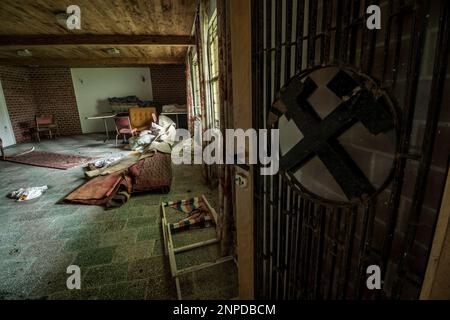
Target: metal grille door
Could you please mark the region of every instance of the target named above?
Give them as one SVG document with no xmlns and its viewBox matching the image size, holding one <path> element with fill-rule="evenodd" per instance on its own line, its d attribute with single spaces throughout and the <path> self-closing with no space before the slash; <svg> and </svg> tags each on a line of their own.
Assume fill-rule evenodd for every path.
<svg viewBox="0 0 450 320">
<path fill-rule="evenodd" d="M 450 133 L 447 129 L 450 119 L 445 93 L 450 88 L 447 66 L 449 58 L 449 1 L 434 1 L 282 0 L 252 0 L 253 102 L 253 128 L 267 128 L 269 114 L 275 101 L 281 96 L 280 90 L 296 76 L 312 68 L 328 65 L 351 69 L 373 79 L 379 88 L 392 95 L 398 115 L 394 121 L 398 129 L 395 154 L 390 156 L 378 144 L 367 146 L 357 131 L 348 141 L 348 147 L 353 150 L 354 161 L 367 165 L 367 170 L 376 178 L 379 170 L 384 170 L 389 160 L 394 164 L 385 185 L 380 185 L 380 192 L 365 201 L 325 201 L 298 187 L 285 171 L 273 176 L 254 176 L 255 241 L 255 286 L 256 298 L 267 299 L 363 299 L 386 298 L 418 298 L 426 267 L 448 166 Z M 369 30 L 366 26 L 366 7 L 376 3 L 381 9 L 381 30 Z M 366 285 L 367 275 L 366 270 L 369 265 L 380 266 L 383 281 L 381 290 L 369 290 Z"/>
</svg>

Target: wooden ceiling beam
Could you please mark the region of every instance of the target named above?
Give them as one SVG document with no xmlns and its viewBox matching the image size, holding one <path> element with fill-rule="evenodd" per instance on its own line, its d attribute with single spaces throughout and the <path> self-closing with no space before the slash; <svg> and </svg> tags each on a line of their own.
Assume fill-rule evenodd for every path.
<svg viewBox="0 0 450 320">
<path fill-rule="evenodd" d="M 109 66 L 132 66 L 156 64 L 183 64 L 185 63 L 184 59 L 167 57 L 169 58 L 125 58 L 115 57 L 113 58 L 80 59 L 73 58 L 69 59 L 44 59 L 34 58 L 6 59 L 4 58 L 0 59 L 0 65 L 15 66 L 29 66 L 52 67 L 86 67 Z"/>
<path fill-rule="evenodd" d="M 22 35 L 6 36 L 4 35 L 0 36 L 0 46 L 20 46 L 24 47 L 50 45 L 55 45 L 59 46 L 64 45 L 107 45 L 111 46 L 118 45 L 144 45 L 167 46 L 189 46 L 195 44 L 194 38 L 190 36 L 164 35 L 83 35 L 79 34 L 77 35 Z"/>
</svg>

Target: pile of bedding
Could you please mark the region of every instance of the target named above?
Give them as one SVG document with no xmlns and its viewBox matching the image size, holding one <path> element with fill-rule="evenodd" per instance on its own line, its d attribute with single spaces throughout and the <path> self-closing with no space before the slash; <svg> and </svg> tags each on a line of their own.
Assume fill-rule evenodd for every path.
<svg viewBox="0 0 450 320">
<path fill-rule="evenodd" d="M 175 136 L 175 124 L 167 117 L 161 116 L 158 123 L 149 130 L 137 137 L 129 138 L 129 147 L 132 151 L 128 155 L 111 162 L 105 161 L 101 167 L 94 165 L 89 166 L 85 174 L 89 180 L 66 197 L 63 201 L 67 203 L 74 203 L 92 205 L 100 205 L 110 208 L 120 206 L 127 202 L 132 193 L 155 191 L 165 193 L 170 192 L 172 177 L 171 152 Z"/>
<path fill-rule="evenodd" d="M 187 112 L 187 110 L 186 105 L 172 104 L 168 105 L 164 105 L 162 108 L 162 111 L 166 113 L 174 113 L 178 112 L 182 113 Z"/>
<path fill-rule="evenodd" d="M 134 151 L 145 153 L 154 150 L 165 153 L 170 153 L 175 140 L 176 131 L 175 124 L 168 116 L 161 115 L 158 120 L 158 124 L 152 123 L 150 130 L 145 130 L 141 132 L 139 136 L 129 138 L 129 144 L 128 148 Z"/>
<path fill-rule="evenodd" d="M 127 96 L 125 97 L 116 97 L 108 98 L 110 105 L 137 105 L 141 107 L 149 107 L 157 105 L 157 103 L 153 101 L 144 100 L 140 100 L 137 96 Z"/>
</svg>

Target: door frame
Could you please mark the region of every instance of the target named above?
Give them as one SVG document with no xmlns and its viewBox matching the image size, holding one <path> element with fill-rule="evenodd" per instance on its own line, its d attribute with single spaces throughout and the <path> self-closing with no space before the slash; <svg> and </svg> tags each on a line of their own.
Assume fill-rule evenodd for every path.
<svg viewBox="0 0 450 320">
<path fill-rule="evenodd" d="M 450 277 L 448 273 L 447 267 L 450 261 L 450 167 L 449 167 L 443 196 L 437 222 L 429 259 L 424 279 L 420 296 L 420 300 L 435 299 L 450 299 Z"/>
<path fill-rule="evenodd" d="M 240 116 L 234 118 L 234 128 L 239 128 L 246 130 L 252 127 L 252 55 L 251 46 L 252 42 L 251 35 L 251 0 L 231 0 L 229 3 L 230 8 L 231 50 L 232 66 L 233 100 L 233 113 Z M 253 171 L 252 167 L 248 170 L 235 166 L 236 174 L 244 175 L 247 179 L 247 187 L 235 193 L 236 219 L 237 247 L 238 264 L 239 298 L 247 300 L 254 298 L 254 223 L 253 200 Z M 248 155 L 246 155 L 246 162 L 248 163 Z"/>
<path fill-rule="evenodd" d="M 8 130 L 12 143 L 9 145 L 4 145 L 4 147 L 6 147 L 11 146 L 16 144 L 16 141 L 9 113 L 6 102 L 2 85 L 0 79 L 0 112 L 4 112 L 4 113 L 6 117 L 6 124 L 9 128 L 9 130 Z"/>
</svg>

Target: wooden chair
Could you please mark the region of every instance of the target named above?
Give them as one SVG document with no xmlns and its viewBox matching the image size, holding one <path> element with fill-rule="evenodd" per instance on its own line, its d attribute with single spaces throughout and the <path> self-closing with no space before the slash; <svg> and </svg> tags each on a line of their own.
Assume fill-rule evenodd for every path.
<svg viewBox="0 0 450 320">
<path fill-rule="evenodd" d="M 40 115 L 35 117 L 36 127 L 36 131 L 35 131 L 37 139 L 40 143 L 40 132 L 44 132 L 48 133 L 50 140 L 54 137 L 59 136 L 59 128 L 54 115 Z"/>
<path fill-rule="evenodd" d="M 150 129 L 152 124 L 157 118 L 156 113 L 156 108 L 152 107 L 147 107 L 143 108 L 139 107 L 133 107 L 129 109 L 129 115 L 131 123 L 131 127 L 136 129 L 139 132 Z"/>
<path fill-rule="evenodd" d="M 125 136 L 128 135 L 134 136 L 137 131 L 136 128 L 132 128 L 131 125 L 130 118 L 127 116 L 117 116 L 113 119 L 115 120 L 116 132 L 117 132 L 115 141 L 115 145 L 117 148 L 118 142 L 118 137 L 122 134 L 125 141 Z"/>
</svg>

